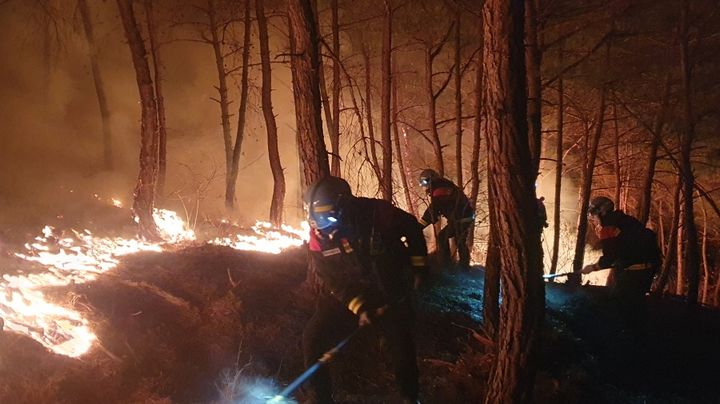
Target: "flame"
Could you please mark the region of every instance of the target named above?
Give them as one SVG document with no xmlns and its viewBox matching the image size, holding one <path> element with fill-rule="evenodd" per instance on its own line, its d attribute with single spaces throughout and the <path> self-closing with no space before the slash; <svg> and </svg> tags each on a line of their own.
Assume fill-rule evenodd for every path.
<svg viewBox="0 0 720 404">
<path fill-rule="evenodd" d="M 288 248 L 298 247 L 308 240 L 309 234 L 309 224 L 306 222 L 301 223 L 301 229 L 296 229 L 287 225 L 281 225 L 281 232 L 274 228 L 269 222 L 257 221 L 252 228 L 254 235 L 244 235 L 238 234 L 233 237 L 229 237 L 215 238 L 208 243 L 213 244 L 227 246 L 239 250 L 254 251 L 277 254 Z"/>
<path fill-rule="evenodd" d="M 65 233 L 46 225 L 42 230 L 42 235 L 25 244 L 25 252 L 15 254 L 18 258 L 36 263 L 45 268 L 45 272 L 29 274 L 4 275 L 0 281 L 0 315 L 7 329 L 29 336 L 56 353 L 77 358 L 90 350 L 97 337 L 92 331 L 90 322 L 74 309 L 77 297 L 73 297 L 69 302 L 54 302 L 42 293 L 44 289 L 80 284 L 94 280 L 99 275 L 115 268 L 119 263 L 119 258 L 125 255 L 146 251 L 160 252 L 169 246 L 195 241 L 196 237 L 194 231 L 188 228 L 175 212 L 164 210 L 156 210 L 153 215 L 161 235 L 165 241 L 161 243 L 152 243 L 135 238 L 107 237 L 96 237 L 88 230 Z M 258 222 L 251 228 L 255 235 L 238 235 L 232 238 L 216 239 L 209 243 L 224 245 L 241 250 L 252 250 L 277 254 L 284 249 L 302 245 L 309 233 L 309 226 L 305 222 L 299 230 L 284 224 L 279 231 L 266 222 Z"/>
<path fill-rule="evenodd" d="M 121 200 L 118 199 L 113 197 L 111 200 L 112 203 L 115 207 L 122 208 L 123 204 Z"/>
</svg>

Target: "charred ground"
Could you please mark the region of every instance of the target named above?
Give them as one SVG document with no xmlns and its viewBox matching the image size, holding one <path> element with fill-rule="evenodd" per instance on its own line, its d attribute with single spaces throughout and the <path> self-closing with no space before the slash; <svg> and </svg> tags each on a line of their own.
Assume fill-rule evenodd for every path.
<svg viewBox="0 0 720 404">
<path fill-rule="evenodd" d="M 305 251 L 301 248 L 276 255 L 236 251 L 226 247 L 194 246 L 161 253 L 143 253 L 125 258 L 121 266 L 91 283 L 51 292 L 56 299 L 69 302 L 92 320 L 100 342 L 90 353 L 77 360 L 52 354 L 28 338 L 7 332 L 0 337 L 0 401 L 18 403 L 59 402 L 249 402 L 252 394 L 261 394 L 258 386 L 287 383 L 303 370 L 300 344 L 303 326 L 313 311 L 313 291 L 306 279 Z M 561 285 L 548 284 L 548 316 L 544 333 L 541 371 L 536 384 L 537 402 L 711 402 L 718 398 L 718 371 L 712 365 L 720 359 L 715 339 L 720 328 L 717 313 L 700 309 L 689 310 L 671 300 L 653 299 L 651 329 L 644 344 L 635 344 L 625 339 L 603 307 L 604 289 L 568 289 Z M 493 355 L 493 346 L 480 332 L 482 293 L 482 270 L 470 272 L 436 274 L 430 289 L 418 295 L 418 345 L 424 400 L 431 403 L 479 402 Z M 395 403 L 392 376 L 373 331 L 362 332 L 333 366 L 340 403 Z"/>
</svg>

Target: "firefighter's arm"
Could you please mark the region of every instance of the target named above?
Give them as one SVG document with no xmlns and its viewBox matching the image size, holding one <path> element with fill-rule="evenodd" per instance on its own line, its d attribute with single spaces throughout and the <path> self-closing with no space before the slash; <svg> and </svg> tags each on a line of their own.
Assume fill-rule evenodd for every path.
<svg viewBox="0 0 720 404">
<path fill-rule="evenodd" d="M 604 226 L 600 231 L 599 237 L 600 239 L 603 254 L 597 262 L 598 269 L 609 268 L 614 266 L 620 257 L 620 252 L 621 248 L 620 243 L 620 235 L 621 231 L 619 227 L 613 226 Z"/>
<path fill-rule="evenodd" d="M 422 223 L 418 224 L 414 217 L 408 214 L 402 213 L 399 225 L 407 242 L 408 254 L 410 258 L 410 263 L 413 269 L 414 285 L 415 289 L 418 289 L 423 280 L 426 276 L 428 271 L 427 260 L 427 244 L 422 229 Z"/>
<path fill-rule="evenodd" d="M 431 224 L 434 224 L 437 220 L 438 215 L 434 214 L 435 207 L 432 202 L 425 211 L 420 219 L 416 221 L 421 225 L 421 229 L 426 227 Z"/>
</svg>

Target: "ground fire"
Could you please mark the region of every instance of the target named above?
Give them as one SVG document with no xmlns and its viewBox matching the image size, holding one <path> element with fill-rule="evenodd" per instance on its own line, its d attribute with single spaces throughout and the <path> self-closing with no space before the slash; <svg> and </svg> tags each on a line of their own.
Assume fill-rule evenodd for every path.
<svg viewBox="0 0 720 404">
<path fill-rule="evenodd" d="M 719 72 L 720 16 L 717 0 L 665 0 L 638 2 L 614 0 L 271 0 L 0 0 L 0 403 L 676 403 L 716 403 L 720 394 L 720 206 Z"/>
</svg>

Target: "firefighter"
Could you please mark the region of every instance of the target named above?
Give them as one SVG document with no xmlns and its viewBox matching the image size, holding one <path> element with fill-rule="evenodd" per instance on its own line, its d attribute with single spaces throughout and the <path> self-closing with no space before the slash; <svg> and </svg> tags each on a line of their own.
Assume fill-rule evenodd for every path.
<svg viewBox="0 0 720 404">
<path fill-rule="evenodd" d="M 309 245 L 311 265 L 315 270 L 321 286 L 314 314 L 307 324 L 303 334 L 303 347 L 306 364 L 310 365 L 319 359 L 322 354 L 358 326 L 371 325 L 384 335 L 395 369 L 395 376 L 404 400 L 415 403 L 418 397 L 418 371 L 414 338 L 414 312 L 411 302 L 413 283 L 417 286 L 426 271 L 427 248 L 421 227 L 413 216 L 395 207 L 387 201 L 353 196 L 347 182 L 341 178 L 328 176 L 310 186 L 304 197 L 309 222 L 311 227 Z M 333 403 L 329 369 L 322 367 L 311 381 L 317 403 Z"/>
<path fill-rule="evenodd" d="M 603 254 L 596 263 L 585 266 L 581 272 L 585 275 L 597 270 L 611 268 L 608 284 L 611 288 L 611 296 L 616 304 L 624 327 L 629 332 L 640 331 L 646 318 L 645 295 L 650 289 L 654 275 L 660 263 L 660 254 L 655 234 L 652 230 L 646 228 L 641 222 L 619 210 L 615 210 L 613 201 L 603 195 L 592 199 L 587 213 L 599 223 L 599 236 Z"/>
<path fill-rule="evenodd" d="M 447 224 L 437 235 L 436 240 L 438 247 L 438 256 L 440 264 L 448 266 L 452 264 L 452 258 L 450 252 L 449 239 L 453 237 L 458 250 L 459 259 L 458 266 L 462 269 L 470 269 L 470 251 L 466 241 L 473 226 L 475 213 L 469 200 L 460 188 L 451 181 L 442 177 L 435 171 L 431 169 L 426 169 L 421 172 L 419 180 L 420 186 L 424 188 L 430 200 L 430 204 L 419 221 L 423 228 L 436 223 L 442 215 L 446 218 Z"/>
</svg>

